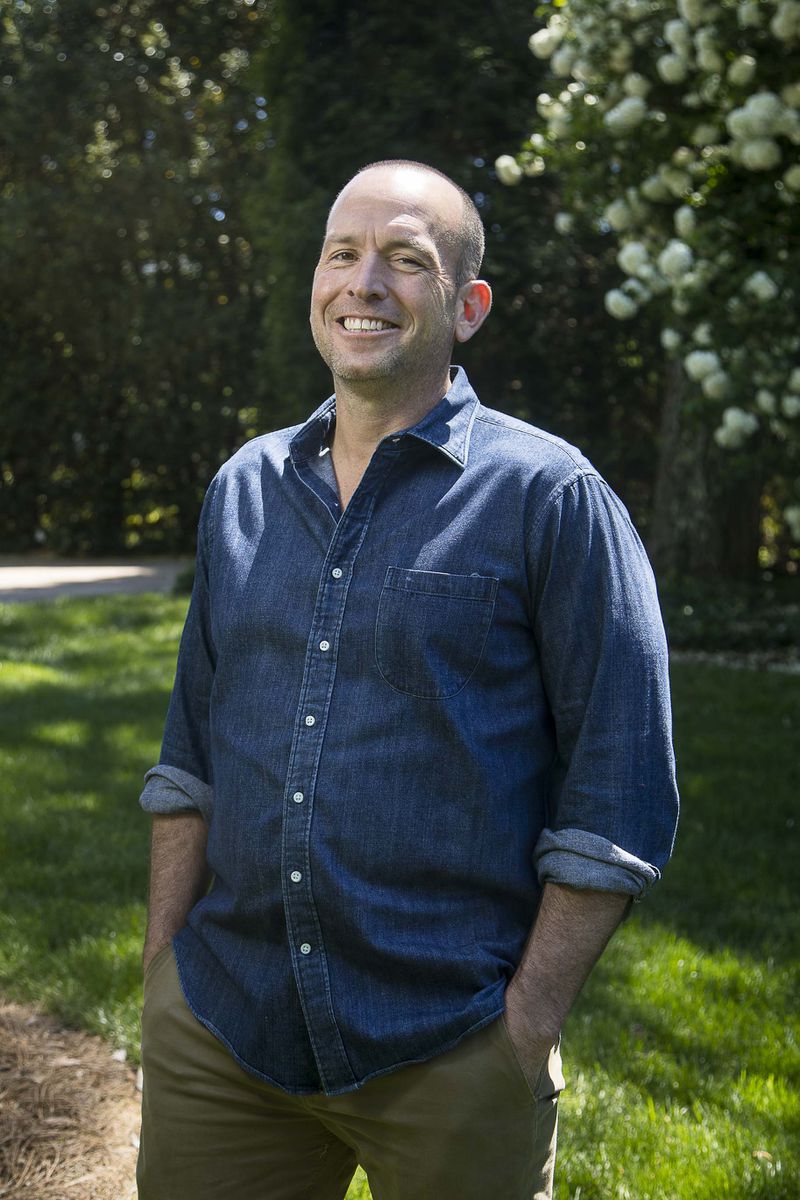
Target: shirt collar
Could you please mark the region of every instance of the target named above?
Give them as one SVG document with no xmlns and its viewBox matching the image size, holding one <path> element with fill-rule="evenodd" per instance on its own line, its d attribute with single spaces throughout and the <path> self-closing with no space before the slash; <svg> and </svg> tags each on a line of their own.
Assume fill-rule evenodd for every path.
<svg viewBox="0 0 800 1200">
<path fill-rule="evenodd" d="M 396 437 L 412 436 L 429 444 L 463 468 L 467 463 L 470 435 L 479 402 L 463 368 L 455 366 L 450 369 L 455 372 L 450 388 L 443 398 L 414 426 L 399 432 Z M 290 441 L 289 447 L 293 462 L 304 461 L 320 452 L 329 440 L 335 423 L 335 396 L 331 396 L 313 413 Z"/>
</svg>

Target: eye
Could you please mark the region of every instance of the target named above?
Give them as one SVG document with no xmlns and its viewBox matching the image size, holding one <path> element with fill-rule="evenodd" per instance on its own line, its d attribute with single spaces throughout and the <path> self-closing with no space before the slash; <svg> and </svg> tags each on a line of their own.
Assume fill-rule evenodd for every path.
<svg viewBox="0 0 800 1200">
<path fill-rule="evenodd" d="M 331 262 L 347 262 L 352 261 L 355 257 L 354 252 L 349 250 L 341 250 L 334 252 L 329 256 Z"/>
<path fill-rule="evenodd" d="M 397 262 L 402 265 L 421 269 L 425 265 L 418 260 L 410 256 L 402 255 L 397 257 Z"/>
</svg>

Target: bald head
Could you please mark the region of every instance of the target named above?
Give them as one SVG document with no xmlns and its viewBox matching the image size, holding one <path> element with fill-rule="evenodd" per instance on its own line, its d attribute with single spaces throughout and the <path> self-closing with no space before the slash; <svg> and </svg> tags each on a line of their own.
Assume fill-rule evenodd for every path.
<svg viewBox="0 0 800 1200">
<path fill-rule="evenodd" d="M 421 179 L 432 176 L 443 182 L 437 233 L 443 242 L 452 250 L 454 280 L 456 288 L 478 277 L 484 254 L 485 240 L 483 225 L 476 206 L 467 192 L 441 171 L 428 165 L 411 160 L 398 159 L 375 162 L 360 169 L 339 194 L 331 209 L 332 214 L 339 199 L 358 180 L 367 173 L 381 173 L 385 178 L 387 187 L 391 187 L 393 181 L 399 183 L 407 193 L 413 194 L 416 174 Z M 448 192 L 452 194 L 448 204 Z"/>
</svg>

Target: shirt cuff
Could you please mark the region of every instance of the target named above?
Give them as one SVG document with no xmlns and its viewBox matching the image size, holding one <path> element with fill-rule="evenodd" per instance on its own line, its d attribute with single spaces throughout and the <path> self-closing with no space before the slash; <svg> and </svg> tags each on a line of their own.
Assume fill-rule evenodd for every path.
<svg viewBox="0 0 800 1200">
<path fill-rule="evenodd" d="M 146 812 L 158 814 L 169 814 L 195 810 L 199 811 L 208 825 L 213 807 L 213 790 L 211 786 L 186 771 L 164 764 L 158 764 L 145 772 L 145 786 L 140 796 L 140 804 Z"/>
<path fill-rule="evenodd" d="M 659 869 L 639 858 L 599 835 L 579 829 L 556 830 L 544 829 L 537 842 L 533 856 L 540 883 L 553 882 L 577 888 L 624 893 L 640 900 L 661 875 Z"/>
</svg>

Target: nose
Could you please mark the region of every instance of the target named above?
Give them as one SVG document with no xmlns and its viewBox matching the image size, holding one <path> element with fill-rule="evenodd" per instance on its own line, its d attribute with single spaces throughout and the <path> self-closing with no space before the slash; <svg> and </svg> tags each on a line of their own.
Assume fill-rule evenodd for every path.
<svg viewBox="0 0 800 1200">
<path fill-rule="evenodd" d="M 349 283 L 348 290 L 351 295 L 359 299 L 384 298 L 387 294 L 387 289 L 384 277 L 384 266 L 379 254 L 365 253 L 355 265 Z"/>
</svg>

